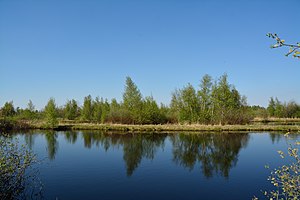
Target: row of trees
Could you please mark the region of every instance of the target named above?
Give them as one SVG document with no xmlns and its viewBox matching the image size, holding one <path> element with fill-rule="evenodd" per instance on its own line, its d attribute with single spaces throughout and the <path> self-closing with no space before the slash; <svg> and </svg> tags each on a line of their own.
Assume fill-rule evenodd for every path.
<svg viewBox="0 0 300 200">
<path fill-rule="evenodd" d="M 246 113 L 247 107 L 246 98 L 243 96 L 241 96 L 234 86 L 228 83 L 228 78 L 226 74 L 225 74 L 216 81 L 214 81 L 209 75 L 205 75 L 202 79 L 197 91 L 190 83 L 182 89 L 177 90 L 172 94 L 171 110 L 175 112 L 175 116 L 176 116 L 179 122 L 197 123 L 206 124 L 239 124 L 248 122 L 251 116 Z"/>
<path fill-rule="evenodd" d="M 30 120 L 38 119 L 47 121 L 49 125 L 54 126 L 58 123 L 58 119 L 73 120 L 84 122 L 111 123 L 134 124 L 153 124 L 176 123 L 222 124 L 241 124 L 249 122 L 254 117 L 300 117 L 300 106 L 294 102 L 282 103 L 276 98 L 271 98 L 268 108 L 256 106 L 247 106 L 246 97 L 242 96 L 234 86 L 229 84 L 227 75 L 225 74 L 215 81 L 211 76 L 207 75 L 203 76 L 197 89 L 190 84 L 173 92 L 171 102 L 169 106 L 163 105 L 158 105 L 152 96 L 143 97 L 137 86 L 130 77 L 127 76 L 122 100 L 120 103 L 115 99 L 109 100 L 97 97 L 94 100 L 91 95 L 85 97 L 81 107 L 75 99 L 68 100 L 64 106 L 58 107 L 55 102 L 51 97 L 44 109 L 38 111 L 30 100 L 26 109 L 14 108 L 13 102 L 6 102 L 0 110 L 0 116 L 7 118 Z"/>
<path fill-rule="evenodd" d="M 18 118 L 25 119 L 32 119 L 37 118 L 38 112 L 35 108 L 31 100 L 30 99 L 26 109 L 22 109 L 18 107 L 15 110 L 13 103 L 13 101 L 7 102 L 4 105 L 0 110 L 0 116 L 5 118 L 7 117 L 11 117 L 18 116 Z"/>
<path fill-rule="evenodd" d="M 284 102 L 283 103 L 276 98 L 271 97 L 267 108 L 268 114 L 270 117 L 287 118 L 300 118 L 300 105 L 293 101 L 289 102 L 288 103 Z"/>
<path fill-rule="evenodd" d="M 271 117 L 278 118 L 300 118 L 300 105 L 295 102 L 296 101 L 282 102 L 277 99 L 279 98 L 275 98 L 271 97 L 268 105 L 266 108 L 261 106 L 250 106 L 249 108 L 251 115 L 251 116 L 266 119 Z"/>
<path fill-rule="evenodd" d="M 106 99 L 96 97 L 94 100 L 91 95 L 86 96 L 81 107 L 75 99 L 68 100 L 63 107 L 58 107 L 55 102 L 55 98 L 50 98 L 46 106 L 41 111 L 35 110 L 34 104 L 30 100 L 26 109 L 14 108 L 13 102 L 6 102 L 0 111 L 0 115 L 5 118 L 11 118 L 28 120 L 37 119 L 45 119 L 49 125 L 53 126 L 58 123 L 58 118 L 68 120 L 75 120 L 85 122 L 110 123 L 137 124 L 155 124 L 171 122 L 175 122 L 171 117 L 167 117 L 170 109 L 166 106 L 162 104 L 159 106 L 152 96 L 143 97 L 140 91 L 130 77 L 126 77 L 126 81 L 125 90 L 123 96 L 123 101 L 119 103 L 116 99 L 112 99 L 110 102 Z"/>
<path fill-rule="evenodd" d="M 125 90 L 123 96 L 123 101 L 119 103 L 116 99 L 112 99 L 109 103 L 107 99 L 97 97 L 93 100 L 90 95 L 84 98 L 84 102 L 82 107 L 78 106 L 77 102 L 73 100 L 67 102 L 63 110 L 64 118 L 71 120 L 78 119 L 89 122 L 91 121 L 101 123 L 113 123 L 136 124 L 151 124 L 166 123 L 168 120 L 165 112 L 168 108 L 163 105 L 159 106 L 151 95 L 143 98 L 139 90 L 135 84 L 130 77 L 127 77 L 126 80 Z"/>
</svg>

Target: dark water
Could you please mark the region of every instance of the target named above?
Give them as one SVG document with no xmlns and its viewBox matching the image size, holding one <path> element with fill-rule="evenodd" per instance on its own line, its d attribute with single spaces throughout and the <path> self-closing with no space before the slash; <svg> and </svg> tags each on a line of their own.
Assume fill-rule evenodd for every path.
<svg viewBox="0 0 300 200">
<path fill-rule="evenodd" d="M 267 190 L 272 188 L 267 180 L 270 170 L 264 168 L 267 163 L 271 169 L 283 164 L 285 161 L 278 156 L 277 150 L 286 150 L 289 143 L 300 138 L 300 135 L 293 135 L 289 140 L 281 134 L 273 133 L 213 133 L 191 134 L 184 133 L 172 134 L 110 134 L 92 131 L 86 132 L 37 132 L 28 133 L 18 133 L 14 135 L 22 142 L 29 146 L 44 162 L 39 166 L 41 179 L 44 184 L 43 195 L 47 199 L 173 199 L 250 199 L 254 196 L 262 197 L 262 190 Z"/>
</svg>

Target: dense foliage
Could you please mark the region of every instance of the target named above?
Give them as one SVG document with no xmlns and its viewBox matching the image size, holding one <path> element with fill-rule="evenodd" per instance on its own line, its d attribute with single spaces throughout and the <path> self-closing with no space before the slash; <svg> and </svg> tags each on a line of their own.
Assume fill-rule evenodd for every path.
<svg viewBox="0 0 300 200">
<path fill-rule="evenodd" d="M 55 127 L 58 123 L 57 116 L 58 115 L 57 112 L 56 104 L 54 98 L 50 98 L 47 104 L 44 109 L 44 113 L 47 124 L 51 127 Z"/>
<path fill-rule="evenodd" d="M 270 117 L 287 118 L 299 118 L 300 116 L 300 105 L 293 101 L 287 103 L 285 102 L 283 103 L 281 102 L 276 98 L 271 97 L 267 109 L 268 113 Z"/>
<path fill-rule="evenodd" d="M 185 87 L 183 89 L 177 90 L 173 93 L 171 105 L 171 109 L 175 112 L 179 122 L 193 123 L 210 124 L 241 124 L 249 122 L 250 118 L 246 111 L 247 109 L 246 98 L 241 96 L 234 86 L 230 85 L 226 74 L 222 76 L 217 82 L 213 83 L 211 76 L 205 75 L 201 81 L 200 88 L 197 92 L 191 84 L 189 84 Z"/>
<path fill-rule="evenodd" d="M 170 105 L 158 104 L 152 96 L 143 96 L 137 86 L 130 77 L 126 77 L 126 79 L 122 101 L 118 102 L 115 98 L 109 101 L 100 97 L 93 99 L 91 95 L 84 97 L 83 105 L 81 107 L 75 99 L 68 100 L 64 106 L 58 107 L 55 102 L 55 98 L 50 98 L 45 107 L 41 111 L 36 110 L 31 100 L 28 103 L 27 108 L 23 109 L 19 107 L 15 108 L 12 101 L 6 102 L 0 110 L 0 117 L 5 120 L 11 120 L 20 122 L 28 120 L 45 121 L 48 127 L 55 128 L 60 120 L 80 122 L 107 123 L 132 124 L 157 124 L 172 123 L 195 124 L 245 124 L 255 117 L 265 118 L 272 117 L 300 117 L 300 107 L 296 102 L 282 103 L 276 98 L 271 98 L 267 108 L 256 106 L 248 106 L 246 100 L 233 85 L 228 82 L 228 76 L 225 74 L 215 81 L 211 76 L 207 75 L 203 76 L 197 89 L 193 85 L 188 84 L 181 89 L 177 89 L 172 93 L 172 97 Z"/>
</svg>

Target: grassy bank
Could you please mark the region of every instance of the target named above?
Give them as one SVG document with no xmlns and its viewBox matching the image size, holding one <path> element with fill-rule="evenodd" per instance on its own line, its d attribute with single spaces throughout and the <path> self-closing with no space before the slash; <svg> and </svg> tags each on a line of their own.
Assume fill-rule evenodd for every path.
<svg viewBox="0 0 300 200">
<path fill-rule="evenodd" d="M 154 125 L 135 125 L 113 124 L 107 124 L 85 123 L 61 123 L 54 129 L 61 130 L 67 130 L 65 129 L 74 130 L 93 130 L 114 131 L 137 132 L 161 132 L 166 131 L 170 132 L 175 131 L 189 131 L 193 132 L 202 131 L 217 131 L 221 132 L 224 131 L 284 131 L 295 132 L 300 131 L 300 126 L 296 125 L 264 125 L 260 124 L 250 125 L 182 125 L 176 124 Z M 28 127 L 35 129 L 50 129 L 42 123 L 34 123 Z"/>
<path fill-rule="evenodd" d="M 197 124 L 187 125 L 174 124 L 154 125 L 135 125 L 113 124 L 108 124 L 86 123 L 82 123 L 70 121 L 61 121 L 58 125 L 54 127 L 48 127 L 44 121 L 34 120 L 36 121 L 11 121 L 3 123 L 0 122 L 0 126 L 1 130 L 16 129 L 20 130 L 29 129 L 43 129 L 66 130 L 96 130 L 111 131 L 134 132 L 172 132 L 179 131 L 194 132 L 215 131 L 219 132 L 238 131 L 273 131 L 296 132 L 300 132 L 300 125 L 294 125 L 260 124 L 238 125 L 201 125 Z"/>
<path fill-rule="evenodd" d="M 253 123 L 257 123 L 274 124 L 300 124 L 300 118 L 275 118 L 271 117 L 273 118 L 255 118 L 250 122 Z"/>
<path fill-rule="evenodd" d="M 175 131 L 185 131 L 189 132 L 212 131 L 224 132 L 229 131 L 283 131 L 288 132 L 300 131 L 300 126 L 286 126 L 282 125 L 278 126 L 258 125 L 172 125 L 127 125 L 105 124 L 77 124 L 72 126 L 72 130 L 98 130 L 117 131 L 140 132 L 161 132 L 166 131 L 170 132 Z"/>
</svg>

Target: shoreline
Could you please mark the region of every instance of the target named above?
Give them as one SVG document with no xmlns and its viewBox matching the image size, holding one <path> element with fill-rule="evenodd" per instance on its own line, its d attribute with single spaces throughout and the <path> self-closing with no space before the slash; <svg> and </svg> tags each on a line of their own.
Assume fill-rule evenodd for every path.
<svg viewBox="0 0 300 200">
<path fill-rule="evenodd" d="M 54 127 L 48 127 L 41 123 L 18 123 L 8 127 L 0 128 L 2 131 L 17 130 L 53 130 L 57 131 L 78 130 L 98 130 L 105 131 L 128 132 L 158 132 L 156 133 L 165 132 L 174 132 L 178 131 L 189 132 L 222 132 L 245 131 L 269 131 L 292 132 L 300 132 L 300 125 L 277 125 L 259 124 L 237 125 L 201 125 L 197 124 L 187 125 L 174 124 L 152 125 L 137 125 L 115 124 L 108 124 L 86 123 L 61 123 Z"/>
<path fill-rule="evenodd" d="M 215 125 L 193 124 L 160 124 L 156 125 L 152 124 L 145 125 L 123 124 L 116 124 L 108 123 L 104 124 L 92 122 L 84 122 L 69 120 L 60 120 L 58 124 L 53 127 L 47 125 L 44 120 L 14 120 L 4 119 L 0 120 L 0 131 L 19 130 L 54 130 L 58 131 L 77 130 L 99 130 L 104 131 L 127 132 L 174 132 L 178 131 L 189 132 L 222 132 L 245 131 L 269 131 L 292 132 L 300 132 L 300 119 L 285 119 L 271 118 L 267 119 L 270 123 L 264 123 L 265 119 L 257 119 L 253 120 L 251 124 L 237 125 Z"/>
<path fill-rule="evenodd" d="M 217 132 L 240 131 L 275 131 L 296 132 L 300 132 L 300 126 L 296 125 L 180 125 L 176 124 L 162 125 L 133 125 L 111 124 L 75 124 L 77 125 L 72 125 L 70 130 L 94 130 L 113 131 L 136 132 L 174 132 L 178 131 L 191 132 L 203 132 L 212 131 Z"/>
</svg>

